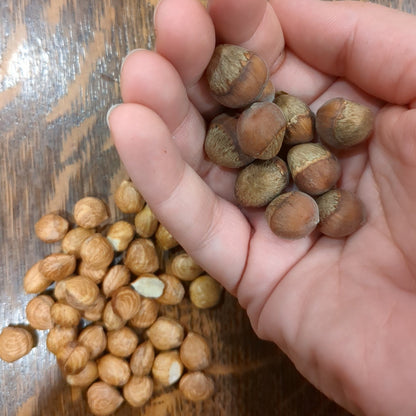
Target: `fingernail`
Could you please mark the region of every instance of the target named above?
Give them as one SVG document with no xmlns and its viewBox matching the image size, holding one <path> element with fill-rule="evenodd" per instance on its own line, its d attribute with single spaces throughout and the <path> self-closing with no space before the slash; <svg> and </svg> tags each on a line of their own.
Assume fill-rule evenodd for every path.
<svg viewBox="0 0 416 416">
<path fill-rule="evenodd" d="M 108 128 L 112 128 L 110 126 L 109 119 L 111 112 L 117 107 L 121 105 L 121 103 L 117 103 L 119 104 L 115 104 L 111 106 L 107 112 L 106 119 L 107 124 Z"/>
<path fill-rule="evenodd" d="M 122 60 L 120 68 L 120 73 L 121 73 L 125 62 L 128 57 L 132 54 L 138 51 L 144 51 L 148 49 L 142 48 L 137 48 L 132 50 L 122 59 Z"/>
</svg>

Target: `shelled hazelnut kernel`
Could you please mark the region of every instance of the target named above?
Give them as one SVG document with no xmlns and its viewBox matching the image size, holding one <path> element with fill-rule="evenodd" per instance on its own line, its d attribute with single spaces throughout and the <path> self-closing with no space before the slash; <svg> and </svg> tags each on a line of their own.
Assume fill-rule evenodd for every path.
<svg viewBox="0 0 416 416">
<path fill-rule="evenodd" d="M 34 342 L 31 333 L 27 330 L 23 328 L 9 326 L 11 327 L 5 327 L 0 334 L 0 359 L 10 363 L 15 361 L 21 358 L 29 353 L 33 347 Z"/>
<path fill-rule="evenodd" d="M 36 294 L 40 293 L 44 291 L 51 285 L 53 281 L 47 278 L 40 272 L 39 267 L 43 260 L 39 260 L 39 261 L 29 268 L 25 274 L 23 281 L 23 288 L 26 293 Z"/>
<path fill-rule="evenodd" d="M 142 274 L 130 284 L 141 296 L 148 298 L 153 298 L 157 299 L 162 295 L 165 287 L 164 283 L 159 277 L 152 273 L 146 273 Z"/>
<path fill-rule="evenodd" d="M 87 400 L 89 408 L 92 413 L 97 416 L 108 416 L 115 412 L 121 405 L 124 401 L 124 399 L 120 392 L 114 387 L 102 381 L 98 381 L 90 386 L 87 392 Z"/>
<path fill-rule="evenodd" d="M 26 316 L 29 323 L 34 329 L 44 330 L 51 329 L 54 325 L 51 315 L 51 308 L 55 302 L 53 298 L 47 295 L 39 295 L 29 301 L 26 307 Z"/>
<path fill-rule="evenodd" d="M 172 274 L 178 278 L 183 281 L 191 281 L 203 273 L 203 269 L 195 261 L 189 254 L 182 250 L 169 256 L 166 262 L 165 268 L 167 273 Z"/>
<path fill-rule="evenodd" d="M 84 197 L 77 202 L 74 207 L 74 219 L 77 225 L 84 228 L 95 228 L 102 224 L 109 218 L 108 211 L 106 204 L 100 199 L 95 197 Z"/>
<path fill-rule="evenodd" d="M 129 365 L 127 361 L 122 358 L 116 356 L 112 354 L 107 354 L 98 359 L 98 371 L 100 379 L 105 382 L 116 387 L 120 387 L 127 383 L 130 377 L 131 373 Z"/>
<path fill-rule="evenodd" d="M 74 276 L 66 279 L 64 287 L 65 293 L 65 301 L 70 305 L 76 309 L 81 310 L 85 310 L 94 305 L 98 298 L 100 293 L 100 291 L 96 283 L 87 277 L 83 276 Z"/>
<path fill-rule="evenodd" d="M 46 345 L 49 351 L 55 355 L 57 355 L 58 351 L 62 348 L 68 343 L 76 340 L 77 334 L 77 329 L 74 327 L 69 328 L 56 326 L 49 330 L 46 340 Z"/>
<path fill-rule="evenodd" d="M 90 359 L 93 360 L 97 359 L 105 350 L 107 345 L 107 336 L 103 326 L 98 324 L 94 324 L 86 327 L 81 331 L 78 337 L 78 342 L 83 345 L 89 350 L 90 354 Z"/>
<path fill-rule="evenodd" d="M 156 243 L 158 247 L 159 247 L 163 250 L 168 250 L 178 246 L 178 243 L 172 235 L 166 228 L 163 224 L 159 224 L 155 234 Z"/>
<path fill-rule="evenodd" d="M 127 213 L 134 214 L 140 211 L 144 206 L 145 202 L 143 198 L 132 182 L 129 180 L 123 180 L 118 187 L 115 192 L 114 197 L 114 201 L 116 205 L 123 213 Z"/>
<path fill-rule="evenodd" d="M 102 318 L 103 313 L 106 302 L 106 298 L 101 294 L 99 294 L 99 295 L 94 303 L 90 306 L 83 310 L 83 318 L 84 318 L 89 321 L 100 321 Z"/>
<path fill-rule="evenodd" d="M 116 330 L 122 328 L 126 323 L 126 321 L 121 318 L 118 314 L 116 314 L 113 308 L 111 300 L 106 303 L 106 304 L 103 311 L 102 319 L 104 326 L 105 327 L 107 331 Z"/>
<path fill-rule="evenodd" d="M 182 362 L 187 369 L 191 371 L 197 371 L 206 369 L 209 366 L 211 358 L 210 350 L 207 342 L 205 338 L 198 334 L 193 332 L 189 332 L 183 341 L 180 347 L 180 358 Z"/>
<path fill-rule="evenodd" d="M 97 267 L 86 262 L 82 260 L 78 262 L 78 269 L 77 271 L 79 275 L 87 277 L 91 279 L 94 283 L 98 284 L 102 283 L 103 280 L 108 270 L 108 266 L 101 267 Z"/>
<path fill-rule="evenodd" d="M 176 277 L 172 275 L 165 273 L 160 273 L 158 276 L 160 280 L 165 284 L 163 292 L 161 296 L 157 298 L 158 302 L 165 305 L 178 305 L 183 299 L 185 295 L 185 289 L 183 285 L 180 280 Z"/>
<path fill-rule="evenodd" d="M 39 270 L 41 274 L 50 280 L 57 281 L 61 280 L 69 276 L 74 273 L 76 266 L 76 259 L 74 255 L 62 253 L 54 253 L 47 256 L 43 259 L 39 265 Z"/>
<path fill-rule="evenodd" d="M 42 241 L 47 243 L 51 243 L 59 241 L 63 239 L 67 232 L 69 227 L 69 222 L 64 218 L 62 216 L 55 213 L 51 213 L 43 216 L 36 222 L 35 227 L 35 232 L 38 238 Z"/>
<path fill-rule="evenodd" d="M 124 259 L 124 263 L 129 269 L 133 274 L 138 275 L 145 273 L 152 273 L 159 269 L 159 260 L 154 243 L 151 239 L 137 238 L 131 242 L 125 253 Z"/>
<path fill-rule="evenodd" d="M 129 286 L 123 286 L 115 291 L 112 295 L 112 299 L 111 300 L 114 312 L 119 316 L 125 321 L 127 321 L 130 319 L 139 311 L 141 300 L 139 293 Z"/>
<path fill-rule="evenodd" d="M 138 344 L 138 336 L 130 327 L 124 326 L 123 328 L 116 330 L 108 332 L 107 337 L 107 348 L 110 353 L 118 357 L 126 358 L 132 355 Z"/>
<path fill-rule="evenodd" d="M 61 242 L 61 248 L 63 253 L 75 255 L 76 258 L 80 258 L 80 249 L 82 244 L 85 240 L 96 232 L 95 228 L 89 228 L 77 227 L 70 230 L 64 237 Z"/>
<path fill-rule="evenodd" d="M 136 232 L 140 237 L 144 238 L 148 238 L 152 237 L 155 233 L 157 229 L 159 222 L 157 218 L 148 205 L 146 204 L 135 216 L 134 223 Z"/>
<path fill-rule="evenodd" d="M 184 338 L 184 329 L 182 325 L 177 321 L 169 317 L 161 316 L 154 323 L 146 332 L 147 336 L 155 348 L 162 350 L 168 350 L 176 348 L 180 346 Z"/>
<path fill-rule="evenodd" d="M 76 374 L 70 374 L 66 376 L 66 381 L 70 386 L 82 388 L 86 388 L 90 386 L 98 377 L 98 370 L 97 365 L 95 361 L 90 360 L 80 372 Z"/>
<path fill-rule="evenodd" d="M 174 384 L 181 378 L 183 371 L 183 365 L 179 358 L 179 354 L 177 350 L 173 350 L 169 351 L 163 351 L 157 354 L 153 363 L 152 370 L 152 376 L 155 381 L 163 386 L 169 386 Z"/>
<path fill-rule="evenodd" d="M 101 289 L 103 293 L 106 297 L 111 297 L 112 293 L 123 286 L 125 286 L 130 283 L 131 275 L 129 269 L 124 264 L 119 264 L 113 266 L 108 270 L 103 279 Z"/>
<path fill-rule="evenodd" d="M 133 375 L 138 376 L 144 376 L 149 374 L 151 370 L 154 361 L 155 353 L 154 348 L 152 344 L 149 340 L 146 340 L 137 347 L 133 353 L 130 359 L 130 367 Z"/>
<path fill-rule="evenodd" d="M 140 329 L 145 329 L 151 326 L 155 322 L 157 318 L 159 313 L 160 305 L 155 299 L 149 298 L 142 298 L 141 301 L 139 310 L 129 321 L 129 325 L 135 328 Z"/>
<path fill-rule="evenodd" d="M 81 313 L 76 309 L 69 305 L 60 302 L 56 302 L 50 309 L 50 314 L 53 322 L 57 325 L 64 327 L 76 327 L 80 323 L 81 317 Z"/>
<path fill-rule="evenodd" d="M 57 351 L 56 355 L 58 363 L 62 371 L 65 375 L 72 374 L 76 374 L 80 372 L 86 365 L 90 357 L 90 354 L 87 348 L 76 341 L 71 341 L 67 343 Z"/>
<path fill-rule="evenodd" d="M 124 220 L 120 220 L 112 224 L 108 230 L 106 236 L 109 241 L 113 247 L 114 251 L 119 252 L 124 251 L 128 246 L 133 239 L 135 235 L 135 229 L 134 225 Z"/>
<path fill-rule="evenodd" d="M 212 396 L 214 392 L 214 384 L 213 380 L 201 371 L 197 371 L 193 372 L 189 372 L 182 376 L 179 382 L 179 390 L 187 400 L 196 401 L 201 401 L 206 400 Z"/>
<path fill-rule="evenodd" d="M 140 407 L 149 401 L 152 396 L 153 392 L 153 381 L 151 377 L 147 376 L 132 376 L 128 382 L 123 386 L 123 395 L 127 402 L 133 407 Z"/>
<path fill-rule="evenodd" d="M 88 264 L 93 268 L 100 269 L 108 267 L 112 263 L 114 256 L 114 251 L 112 246 L 108 240 L 100 233 L 95 233 L 84 241 L 80 249 L 80 255 L 82 260 Z"/>
<path fill-rule="evenodd" d="M 205 309 L 214 307 L 218 305 L 221 299 L 223 291 L 223 287 L 209 275 L 203 274 L 192 281 L 189 287 L 189 296 L 191 301 L 193 305 L 201 309 Z"/>
</svg>

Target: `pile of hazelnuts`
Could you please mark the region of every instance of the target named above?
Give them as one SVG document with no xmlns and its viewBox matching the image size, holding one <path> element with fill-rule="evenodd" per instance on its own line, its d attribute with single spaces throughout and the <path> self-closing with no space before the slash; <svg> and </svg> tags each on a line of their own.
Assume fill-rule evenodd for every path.
<svg viewBox="0 0 416 416">
<path fill-rule="evenodd" d="M 223 111 L 212 119 L 208 127 L 204 146 L 207 157 L 221 167 L 238 170 L 234 191 L 236 203 L 243 209 L 265 207 L 265 215 L 270 228 L 277 236 L 288 239 L 299 239 L 307 236 L 317 229 L 324 235 L 335 238 L 343 238 L 355 232 L 365 221 L 365 210 L 362 202 L 354 193 L 336 187 L 341 175 L 341 165 L 335 153 L 364 142 L 373 133 L 374 115 L 368 107 L 341 97 L 331 99 L 321 106 L 315 115 L 307 104 L 297 97 L 281 91 L 276 91 L 269 77 L 269 70 L 263 59 L 255 53 L 239 46 L 227 44 L 221 44 L 216 47 L 206 71 L 209 88 L 213 96 L 223 107 Z"/>
</svg>

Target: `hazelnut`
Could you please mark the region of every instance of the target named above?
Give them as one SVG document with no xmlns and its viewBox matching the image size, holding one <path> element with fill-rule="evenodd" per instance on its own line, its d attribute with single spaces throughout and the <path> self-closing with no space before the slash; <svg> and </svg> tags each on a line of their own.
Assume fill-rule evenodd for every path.
<svg viewBox="0 0 416 416">
<path fill-rule="evenodd" d="M 211 122 L 207 131 L 204 144 L 205 153 L 210 160 L 217 165 L 229 168 L 239 168 L 244 166 L 253 161 L 253 157 L 249 156 L 242 152 L 237 139 L 237 124 L 238 116 L 222 113 L 214 118 Z"/>
<path fill-rule="evenodd" d="M 107 416 L 112 414 L 120 407 L 124 400 L 121 394 L 115 387 L 111 386 L 106 383 L 102 381 L 98 381 L 90 386 L 87 392 L 87 400 L 89 408 L 92 413 L 97 416 Z"/>
<path fill-rule="evenodd" d="M 112 263 L 114 256 L 114 251 L 112 246 L 108 240 L 100 233 L 95 233 L 84 241 L 80 249 L 80 255 L 82 260 L 93 268 L 100 269 L 106 268 Z"/>
<path fill-rule="evenodd" d="M 87 348 L 76 341 L 70 341 L 58 350 L 56 355 L 58 363 L 62 370 L 65 375 L 72 374 L 76 374 L 80 372 L 86 365 L 90 357 L 89 352 Z"/>
<path fill-rule="evenodd" d="M 143 238 L 149 238 L 153 236 L 157 229 L 159 223 L 157 218 L 152 211 L 148 205 L 146 204 L 142 210 L 135 215 L 134 223 L 135 225 L 135 230 L 138 235 Z"/>
<path fill-rule="evenodd" d="M 164 282 L 157 276 L 151 273 L 146 273 L 141 275 L 135 280 L 130 284 L 141 296 L 149 298 L 159 298 L 163 293 L 165 286 Z"/>
<path fill-rule="evenodd" d="M 265 213 L 267 221 L 272 231 L 279 237 L 289 239 L 297 239 L 305 237 L 313 231 L 318 223 L 319 219 L 319 212 L 318 207 L 314 199 L 307 194 L 300 191 L 292 191 L 280 195 L 273 200 L 267 207 Z"/>
<path fill-rule="evenodd" d="M 107 337 L 107 348 L 109 352 L 115 356 L 120 357 L 128 357 L 133 354 L 138 344 L 138 337 L 136 333 L 131 329 L 125 326 L 125 327 L 112 331 L 108 332 Z"/>
<path fill-rule="evenodd" d="M 177 246 L 179 244 L 178 243 L 174 238 L 171 233 L 167 230 L 165 226 L 161 224 L 159 224 L 155 234 L 155 237 L 158 248 L 159 247 L 163 250 L 168 250 L 173 248 Z"/>
<path fill-rule="evenodd" d="M 216 47 L 206 70 L 207 79 L 210 90 L 215 99 L 226 107 L 235 108 L 245 107 L 255 101 L 261 95 L 268 81 L 268 69 L 263 59 L 251 51 L 239 46 L 226 44 L 223 44 Z"/>
<path fill-rule="evenodd" d="M 106 301 L 105 297 L 101 294 L 100 293 L 93 305 L 90 306 L 83 310 L 83 316 L 86 320 L 93 321 L 97 321 L 101 320 L 106 302 Z"/>
<path fill-rule="evenodd" d="M 113 308 L 112 303 L 110 300 L 105 306 L 104 308 L 102 317 L 103 323 L 105 327 L 108 331 L 115 330 L 122 328 L 126 323 L 126 321 L 121 318 L 118 314 L 116 314 Z"/>
<path fill-rule="evenodd" d="M 43 216 L 36 222 L 35 227 L 35 232 L 38 238 L 44 242 L 49 243 L 56 242 L 62 240 L 67 232 L 69 227 L 69 223 L 66 219 L 59 215 L 54 213 L 50 213 Z"/>
<path fill-rule="evenodd" d="M 74 255 L 67 254 L 63 253 L 55 253 L 49 255 L 43 259 L 39 265 L 39 270 L 47 279 L 57 281 L 61 280 L 69 276 L 74 273 L 76 266 L 76 259 Z"/>
<path fill-rule="evenodd" d="M 130 368 L 126 360 L 115 356 L 111 354 L 106 354 L 98 360 L 98 371 L 100 379 L 105 382 L 111 385 L 119 387 L 127 383 L 130 377 L 131 373 Z"/>
<path fill-rule="evenodd" d="M 98 377 L 98 370 L 96 362 L 90 360 L 80 372 L 76 374 L 70 374 L 66 376 L 66 381 L 70 386 L 82 388 L 86 388 L 90 386 Z"/>
<path fill-rule="evenodd" d="M 33 347 L 34 342 L 31 333 L 27 330 L 23 328 L 15 327 L 5 327 L 2 331 L 0 335 L 0 359 L 10 363 L 15 361 L 21 358 L 29 353 Z"/>
<path fill-rule="evenodd" d="M 89 278 L 97 284 L 103 283 L 102 282 L 108 270 L 108 266 L 101 267 L 97 267 L 86 262 L 82 260 L 82 261 L 79 262 L 78 269 L 78 274 Z"/>
<path fill-rule="evenodd" d="M 269 102 L 256 102 L 241 113 L 237 123 L 237 136 L 240 147 L 244 153 L 254 158 L 263 160 L 270 159 L 277 155 L 282 145 L 286 127 L 286 119 L 281 109 L 276 104 Z"/>
<path fill-rule="evenodd" d="M 198 308 L 203 309 L 211 308 L 218 305 L 221 299 L 223 291 L 223 287 L 215 280 L 210 276 L 205 274 L 198 277 L 191 282 L 189 289 L 189 296 L 192 304 Z"/>
<path fill-rule="evenodd" d="M 114 195 L 114 200 L 117 207 L 124 213 L 136 213 L 140 211 L 143 207 L 145 203 L 144 199 L 135 187 L 133 183 L 129 180 L 123 180 L 118 187 Z"/>
<path fill-rule="evenodd" d="M 310 195 L 315 196 L 322 194 L 335 186 L 341 175 L 341 167 L 337 158 L 327 149 L 319 143 L 304 143 L 292 147 L 287 154 L 287 162 L 293 179 L 298 189 Z"/>
<path fill-rule="evenodd" d="M 104 277 L 101 289 L 104 295 L 108 297 L 116 290 L 125 285 L 129 284 L 131 275 L 129 269 L 124 265 L 115 265 L 110 268 Z"/>
<path fill-rule="evenodd" d="M 289 182 L 289 172 L 286 163 L 280 158 L 276 156 L 272 159 L 268 160 L 257 160 L 242 169 L 239 173 L 236 179 L 234 191 L 235 197 L 238 203 L 244 207 L 261 207 L 266 205 L 274 198 L 278 195 L 285 189 Z"/>
<path fill-rule="evenodd" d="M 47 295 L 39 295 L 29 301 L 26 307 L 26 316 L 29 323 L 32 327 L 36 329 L 43 330 L 51 329 L 54 325 L 51 316 L 51 308 L 54 302 L 53 298 Z"/>
<path fill-rule="evenodd" d="M 74 209 L 74 219 L 77 225 L 84 228 L 93 228 L 97 227 L 106 221 L 109 217 L 107 207 L 105 203 L 101 199 L 94 197 L 86 197 L 81 199 L 75 204 Z"/>
<path fill-rule="evenodd" d="M 95 228 L 89 229 L 81 227 L 76 227 L 68 232 L 62 240 L 61 245 L 62 251 L 67 254 L 73 254 L 76 258 L 80 258 L 80 249 L 84 241 L 89 237 L 95 233 Z"/>
<path fill-rule="evenodd" d="M 164 386 L 169 386 L 174 384 L 181 378 L 183 371 L 183 365 L 179 358 L 179 354 L 177 350 L 172 350 L 170 351 L 163 351 L 156 355 L 152 368 L 152 373 L 154 381 Z"/>
<path fill-rule="evenodd" d="M 184 329 L 182 325 L 177 321 L 169 317 L 161 316 L 154 323 L 146 332 L 147 336 L 155 348 L 162 350 L 169 350 L 180 346 L 184 338 Z"/>
<path fill-rule="evenodd" d="M 101 325 L 94 324 L 86 327 L 82 330 L 78 337 L 78 342 L 89 350 L 90 354 L 90 359 L 94 360 L 100 356 L 105 350 L 107 345 L 107 337 L 106 333 L 104 329 Z"/>
<path fill-rule="evenodd" d="M 205 369 L 209 366 L 211 357 L 210 350 L 207 342 L 204 337 L 198 334 L 193 332 L 189 332 L 183 341 L 180 347 L 180 358 L 182 362 L 187 369 L 191 371 L 197 371 Z"/>
<path fill-rule="evenodd" d="M 53 281 L 47 278 L 40 272 L 39 267 L 43 260 L 40 260 L 31 267 L 29 269 L 25 274 L 23 281 L 23 287 L 26 293 L 30 293 L 35 294 L 40 293 L 46 290 L 50 286 Z"/>
<path fill-rule="evenodd" d="M 97 285 L 90 279 L 86 277 L 82 276 L 74 276 L 67 279 L 64 286 L 65 292 L 65 299 L 68 304 L 72 306 L 76 309 L 83 310 L 87 309 L 95 304 L 99 295 L 99 289 Z"/>
<path fill-rule="evenodd" d="M 113 247 L 114 251 L 118 252 L 126 250 L 128 246 L 133 239 L 135 235 L 135 227 L 130 223 L 126 221 L 118 221 L 111 225 L 107 232 L 106 236 L 109 241 Z"/>
<path fill-rule="evenodd" d="M 57 355 L 58 351 L 62 349 L 66 344 L 72 341 L 75 341 L 77 334 L 77 330 L 75 327 L 69 328 L 54 326 L 49 332 L 47 336 L 46 343 L 48 350 L 53 354 Z"/>
<path fill-rule="evenodd" d="M 140 407 L 144 405 L 151 397 L 153 393 L 153 381 L 151 377 L 145 376 L 132 376 L 128 382 L 123 387 L 123 395 L 127 402 L 133 407 Z"/>
<path fill-rule="evenodd" d="M 318 198 L 317 202 L 319 209 L 320 220 L 318 227 L 320 232 L 327 236 L 335 238 L 342 238 L 351 234 L 360 228 L 366 222 L 366 216 L 364 206 L 360 199 L 354 193 L 341 189 L 336 189 L 327 192 Z"/>
<path fill-rule="evenodd" d="M 271 102 L 274 100 L 275 94 L 275 88 L 272 81 L 269 79 L 265 85 L 261 94 L 257 97 L 256 101 L 264 101 Z"/>
<path fill-rule="evenodd" d="M 282 111 L 287 121 L 287 125 L 283 142 L 288 145 L 293 145 L 312 141 L 314 137 L 315 125 L 315 117 L 308 105 L 299 98 L 281 91 L 275 94 L 275 96 L 273 101 Z"/>
<path fill-rule="evenodd" d="M 139 329 L 144 329 L 150 327 L 156 320 L 158 316 L 160 304 L 156 300 L 149 298 L 142 298 L 139 310 L 129 321 L 129 325 Z"/>
<path fill-rule="evenodd" d="M 190 372 L 181 377 L 179 384 L 179 389 L 182 394 L 187 400 L 196 401 L 201 401 L 205 400 L 209 398 L 213 395 L 214 391 L 214 383 L 212 379 L 199 370 L 195 372 Z"/>
<path fill-rule="evenodd" d="M 157 298 L 158 302 L 165 305 L 176 305 L 180 303 L 183 299 L 185 294 L 185 289 L 183 285 L 180 280 L 176 277 L 172 275 L 165 273 L 161 273 L 158 277 L 164 284 L 164 290 L 161 296 Z"/>
<path fill-rule="evenodd" d="M 133 353 L 130 359 L 130 367 L 133 374 L 141 377 L 149 374 L 151 370 L 154 360 L 155 355 L 154 348 L 151 342 L 148 340 L 140 344 Z"/>
<path fill-rule="evenodd" d="M 62 303 L 56 302 L 50 309 L 50 314 L 52 319 L 55 324 L 64 327 L 75 327 L 79 324 L 81 319 L 81 315 L 79 311 L 71 306 Z"/>
<path fill-rule="evenodd" d="M 152 273 L 159 269 L 159 261 L 155 246 L 151 239 L 139 238 L 132 241 L 129 246 L 125 254 L 124 263 L 129 269 L 133 274 L 138 275 L 145 273 Z"/>
<path fill-rule="evenodd" d="M 138 292 L 134 290 L 134 288 L 127 286 L 123 286 L 115 291 L 112 295 L 112 306 L 115 313 L 119 316 L 125 321 L 130 319 L 139 311 L 141 300 L 141 298 Z"/>
<path fill-rule="evenodd" d="M 363 142 L 371 135 L 374 125 L 374 116 L 371 110 L 367 107 L 361 104 L 339 97 L 329 100 L 318 109 L 316 116 L 316 127 L 318 135 L 323 142 L 332 147 L 342 149 L 348 148 Z"/>
<path fill-rule="evenodd" d="M 203 270 L 188 253 L 183 251 L 176 253 L 168 258 L 166 266 L 166 271 L 184 281 L 192 281 L 201 274 Z"/>
</svg>

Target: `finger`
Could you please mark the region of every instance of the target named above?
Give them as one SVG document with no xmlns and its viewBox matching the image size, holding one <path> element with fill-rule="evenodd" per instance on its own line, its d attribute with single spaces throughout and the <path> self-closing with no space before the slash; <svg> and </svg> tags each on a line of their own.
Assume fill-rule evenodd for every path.
<svg viewBox="0 0 416 416">
<path fill-rule="evenodd" d="M 273 0 L 269 2 L 276 12 L 281 23 L 287 44 L 299 57 L 310 65 L 329 74 L 345 77 L 367 92 L 384 100 L 400 104 L 414 103 L 416 99 L 416 51 L 409 39 L 416 39 L 416 17 L 371 3 L 351 2 L 327 2 L 311 0 L 286 1 Z"/>
<path fill-rule="evenodd" d="M 155 214 L 184 248 L 203 268 L 220 282 L 230 292 L 234 291 L 244 269 L 251 229 L 243 214 L 232 204 L 218 197 L 184 160 L 171 138 L 171 134 L 161 118 L 147 107 L 135 104 L 122 104 L 111 111 L 108 117 L 111 133 L 121 159 L 131 178 Z"/>
</svg>

